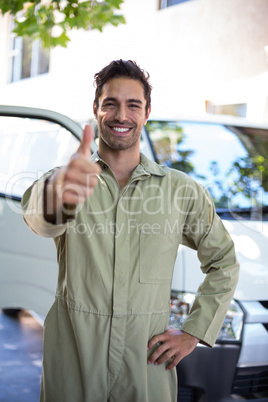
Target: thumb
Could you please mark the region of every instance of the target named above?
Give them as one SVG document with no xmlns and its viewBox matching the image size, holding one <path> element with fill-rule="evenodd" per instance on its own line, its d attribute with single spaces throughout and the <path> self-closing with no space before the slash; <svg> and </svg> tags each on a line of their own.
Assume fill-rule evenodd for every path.
<svg viewBox="0 0 268 402">
<path fill-rule="evenodd" d="M 90 125 L 86 125 L 84 129 L 83 134 L 80 145 L 77 151 L 77 153 L 78 153 L 86 158 L 89 158 L 91 155 L 91 143 L 93 140 L 94 136 L 92 127 Z"/>
</svg>

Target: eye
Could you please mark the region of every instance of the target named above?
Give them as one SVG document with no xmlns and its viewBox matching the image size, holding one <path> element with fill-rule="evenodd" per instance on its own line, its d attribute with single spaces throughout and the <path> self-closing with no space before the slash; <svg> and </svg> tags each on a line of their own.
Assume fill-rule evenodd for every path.
<svg viewBox="0 0 268 402">
<path fill-rule="evenodd" d="M 129 107 L 135 109 L 139 108 L 141 107 L 137 104 L 133 103 L 134 104 L 130 104 Z"/>
<path fill-rule="evenodd" d="M 114 107 L 115 105 L 115 103 L 110 101 L 103 104 L 104 109 L 105 108 Z"/>
</svg>

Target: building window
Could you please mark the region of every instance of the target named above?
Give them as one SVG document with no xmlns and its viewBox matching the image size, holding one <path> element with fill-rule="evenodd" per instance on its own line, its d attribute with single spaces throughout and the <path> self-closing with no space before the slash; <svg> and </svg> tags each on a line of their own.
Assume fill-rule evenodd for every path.
<svg viewBox="0 0 268 402">
<path fill-rule="evenodd" d="M 212 114 L 221 114 L 234 116 L 245 117 L 247 116 L 247 103 L 227 104 L 214 103 L 214 102 L 207 100 L 205 103 L 206 108 L 206 112 Z"/>
<path fill-rule="evenodd" d="M 169 7 L 175 5 L 188 1 L 192 1 L 190 0 L 160 0 L 160 7 L 161 9 Z"/>
<path fill-rule="evenodd" d="M 49 70 L 49 50 L 43 48 L 41 45 L 39 40 L 33 41 L 31 39 L 24 37 L 18 37 L 13 33 L 14 23 L 11 19 L 10 28 L 10 33 L 9 37 L 10 43 L 9 76 L 9 82 L 14 82 L 25 78 L 34 77 L 41 74 L 47 73 Z"/>
</svg>

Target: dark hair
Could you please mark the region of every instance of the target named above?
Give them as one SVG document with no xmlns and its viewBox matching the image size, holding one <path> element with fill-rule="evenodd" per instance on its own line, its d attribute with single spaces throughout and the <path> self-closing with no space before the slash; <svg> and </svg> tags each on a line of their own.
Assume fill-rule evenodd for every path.
<svg viewBox="0 0 268 402">
<path fill-rule="evenodd" d="M 102 93 L 103 86 L 110 80 L 114 78 L 122 77 L 126 77 L 132 79 L 140 81 L 143 86 L 144 90 L 144 94 L 146 101 L 146 114 L 151 104 L 151 92 L 152 88 L 149 82 L 149 73 L 142 69 L 133 61 L 130 60 L 126 61 L 121 59 L 113 61 L 99 72 L 94 75 L 94 81 L 96 89 L 95 94 L 95 103 L 98 108 L 99 104 L 99 99 Z"/>
</svg>

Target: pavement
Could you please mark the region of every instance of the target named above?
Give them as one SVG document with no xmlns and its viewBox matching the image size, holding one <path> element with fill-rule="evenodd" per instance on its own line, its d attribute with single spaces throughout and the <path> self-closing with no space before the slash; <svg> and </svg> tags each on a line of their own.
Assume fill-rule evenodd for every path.
<svg viewBox="0 0 268 402">
<path fill-rule="evenodd" d="M 32 314 L 28 311 L 23 310 L 19 312 L 17 316 L 13 317 L 6 315 L 0 309 L 0 402 L 38 402 L 39 398 L 42 366 L 42 346 L 43 330 L 42 326 Z"/>
</svg>

